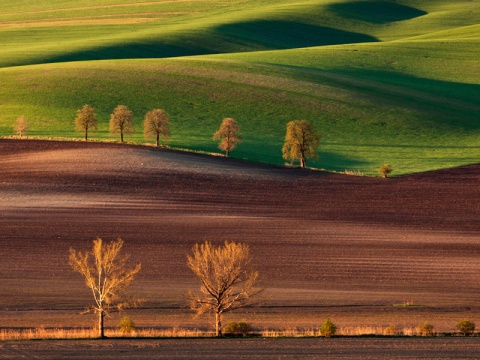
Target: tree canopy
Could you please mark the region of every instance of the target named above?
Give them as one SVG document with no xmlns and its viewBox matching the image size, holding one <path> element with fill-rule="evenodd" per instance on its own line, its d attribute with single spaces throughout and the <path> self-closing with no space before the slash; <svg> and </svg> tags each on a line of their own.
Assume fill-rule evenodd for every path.
<svg viewBox="0 0 480 360">
<path fill-rule="evenodd" d="M 300 167 L 305 168 L 307 159 L 318 159 L 317 150 L 320 144 L 320 136 L 310 122 L 303 120 L 295 120 L 289 122 L 287 125 L 286 135 L 282 151 L 283 158 L 291 162 L 298 161 L 300 162 Z"/>
<path fill-rule="evenodd" d="M 75 120 L 76 130 L 79 131 L 84 132 L 85 140 L 86 142 L 88 139 L 88 134 L 89 130 L 94 132 L 97 128 L 97 115 L 94 108 L 87 104 L 85 104 L 82 108 L 77 110 L 77 115 Z"/>
<path fill-rule="evenodd" d="M 219 144 L 218 146 L 220 150 L 224 151 L 227 158 L 231 151 L 242 141 L 242 137 L 240 133 L 238 123 L 232 118 L 224 118 L 221 124 L 219 129 L 214 133 L 213 140 L 220 140 Z"/>
<path fill-rule="evenodd" d="M 159 147 L 159 141 L 161 135 L 165 141 L 169 138 L 170 134 L 169 127 L 169 118 L 165 110 L 161 109 L 155 109 L 146 113 L 144 123 L 144 134 L 145 138 L 149 138 L 155 136 L 156 140 L 156 146 Z"/>
<path fill-rule="evenodd" d="M 93 247 L 91 252 L 80 253 L 71 248 L 70 249 L 69 263 L 73 270 L 83 275 L 85 279 L 86 286 L 91 289 L 95 303 L 92 308 L 98 315 L 98 331 L 99 337 L 104 338 L 104 317 L 112 307 L 121 307 L 127 305 L 120 296 L 122 291 L 131 284 L 136 274 L 140 271 L 141 265 L 140 263 L 132 267 L 127 266 L 128 255 L 121 255 L 120 253 L 124 243 L 121 239 L 105 244 L 102 239 L 98 238 L 93 241 Z"/>
<path fill-rule="evenodd" d="M 251 297 L 259 293 L 254 287 L 258 279 L 259 274 L 254 268 L 248 244 L 225 241 L 223 246 L 216 247 L 208 241 L 200 245 L 196 244 L 193 249 L 193 255 L 187 257 L 187 264 L 201 282 L 200 292 L 189 294 L 189 302 L 190 308 L 200 314 L 210 311 L 215 314 L 215 327 L 217 336 L 221 336 L 221 314 L 246 305 Z"/>
<path fill-rule="evenodd" d="M 119 105 L 113 110 L 115 111 L 111 114 L 110 121 L 110 134 L 115 134 L 120 133 L 120 140 L 123 144 L 124 140 L 124 134 L 133 134 L 135 131 L 133 120 L 133 114 L 131 110 L 127 106 L 123 105 Z"/>
</svg>

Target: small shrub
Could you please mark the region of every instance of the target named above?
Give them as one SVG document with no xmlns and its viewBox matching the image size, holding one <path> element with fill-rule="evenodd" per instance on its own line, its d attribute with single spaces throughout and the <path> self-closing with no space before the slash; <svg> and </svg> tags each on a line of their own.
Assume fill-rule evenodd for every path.
<svg viewBox="0 0 480 360">
<path fill-rule="evenodd" d="M 388 176 L 392 171 L 392 166 L 389 164 L 383 164 L 378 170 L 378 171 L 382 176 L 383 178 L 387 178 Z"/>
<path fill-rule="evenodd" d="M 417 330 L 417 331 L 420 336 L 433 336 L 434 334 L 434 328 L 432 324 L 428 322 L 424 322 L 423 324 L 418 325 Z"/>
<path fill-rule="evenodd" d="M 128 315 L 126 315 L 122 317 L 118 325 L 119 330 L 124 334 L 128 334 L 134 331 L 135 329 L 135 325 L 134 323 Z"/>
<path fill-rule="evenodd" d="M 336 334 L 337 328 L 335 324 L 329 319 L 327 319 L 322 323 L 321 328 L 320 330 L 322 335 L 328 338 L 329 337 L 333 336 Z"/>
<path fill-rule="evenodd" d="M 224 335 L 239 336 L 246 336 L 250 333 L 251 329 L 249 325 L 247 323 L 243 322 L 236 322 L 230 321 L 225 327 L 223 331 Z"/>
<path fill-rule="evenodd" d="M 396 326 L 394 325 L 390 325 L 383 330 L 383 334 L 385 335 L 389 335 L 393 336 L 394 335 L 398 335 L 399 332 Z"/>
<path fill-rule="evenodd" d="M 461 321 L 456 325 L 456 327 L 460 333 L 461 332 L 464 336 L 468 336 L 473 334 L 475 330 L 475 323 L 466 319 Z"/>
</svg>

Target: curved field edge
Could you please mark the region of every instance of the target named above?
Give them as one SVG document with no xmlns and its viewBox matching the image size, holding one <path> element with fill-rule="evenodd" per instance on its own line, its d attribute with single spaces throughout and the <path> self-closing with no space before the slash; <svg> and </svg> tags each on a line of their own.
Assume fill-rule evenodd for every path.
<svg viewBox="0 0 480 360">
<path fill-rule="evenodd" d="M 10 141 L 0 143 L 2 172 L 0 176 L 2 207 L 0 250 L 10 255 L 5 259 L 1 286 L 5 293 L 0 314 L 4 326 L 27 327 L 90 326 L 93 316 L 78 314 L 93 300 L 82 280 L 70 269 L 65 257 L 70 247 L 88 249 L 96 235 L 106 239 L 122 237 L 133 262 L 142 262 L 142 274 L 131 290 L 148 301 L 143 308 L 130 314 L 139 326 L 208 326 L 212 320 L 208 317 L 192 320 L 192 313 L 183 307 L 185 290 L 197 286 L 184 260 L 194 243 L 206 239 L 217 242 L 226 240 L 249 242 L 260 272 L 268 281 L 263 306 L 232 313 L 232 320 L 244 319 L 261 328 L 314 327 L 328 315 L 340 326 L 405 324 L 415 326 L 426 320 L 431 321 L 439 331 L 446 331 L 462 318 L 477 318 L 479 313 L 477 277 L 479 244 L 478 239 L 478 166 L 386 180 L 282 169 L 184 154 L 111 144 Z M 399 307 L 405 297 L 421 306 Z M 116 319 L 109 319 L 109 326 L 116 324 Z M 53 273 L 51 263 L 57 264 Z"/>
</svg>

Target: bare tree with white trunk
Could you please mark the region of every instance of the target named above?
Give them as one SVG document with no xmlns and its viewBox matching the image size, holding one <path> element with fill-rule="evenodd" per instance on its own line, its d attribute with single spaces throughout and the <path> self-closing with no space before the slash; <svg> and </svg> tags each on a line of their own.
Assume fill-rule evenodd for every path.
<svg viewBox="0 0 480 360">
<path fill-rule="evenodd" d="M 69 263 L 74 271 L 78 272 L 84 276 L 86 286 L 91 289 L 95 303 L 91 308 L 98 316 L 98 336 L 104 339 L 104 318 L 112 308 L 121 308 L 128 305 L 126 301 L 122 298 L 122 291 L 131 284 L 136 274 L 140 271 L 141 265 L 140 263 L 132 267 L 127 266 L 128 255 L 121 255 L 120 253 L 124 243 L 121 239 L 105 244 L 102 239 L 98 238 L 93 241 L 93 247 L 91 252 L 80 253 L 71 248 L 70 249 Z"/>
</svg>

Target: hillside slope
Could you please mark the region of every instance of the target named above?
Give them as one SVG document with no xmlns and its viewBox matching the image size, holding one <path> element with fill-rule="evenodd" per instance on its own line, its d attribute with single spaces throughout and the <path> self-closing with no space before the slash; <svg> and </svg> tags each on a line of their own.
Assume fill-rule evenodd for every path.
<svg viewBox="0 0 480 360">
<path fill-rule="evenodd" d="M 225 322 L 243 319 L 256 328 L 313 328 L 328 314 L 340 326 L 351 326 L 396 323 L 414 327 L 429 318 L 434 318 L 437 331 L 450 331 L 462 317 L 476 318 L 480 315 L 478 279 L 480 244 L 478 240 L 480 208 L 479 175 L 479 165 L 388 179 L 365 178 L 282 168 L 192 154 L 113 144 L 68 142 L 0 140 L 0 179 L 0 253 L 7 254 L 0 265 L 0 322 L 6 327 L 90 327 L 95 316 L 79 314 L 93 301 L 80 276 L 68 266 L 69 247 L 86 252 L 98 235 L 106 241 L 121 237 L 133 262 L 142 262 L 142 270 L 131 289 L 132 293 L 146 300 L 141 309 L 128 309 L 137 327 L 209 328 L 210 316 L 195 318 L 185 307 L 185 291 L 199 287 L 186 264 L 186 258 L 194 244 L 208 240 L 216 244 L 229 240 L 248 243 L 266 288 L 259 307 L 232 312 Z M 419 306 L 398 307 L 405 297 L 412 297 Z M 106 319 L 108 328 L 118 325 L 117 313 Z"/>
<path fill-rule="evenodd" d="M 282 0 L 187 1 L 177 2 L 153 1 L 149 2 L 133 1 L 123 2 L 119 0 L 97 2 L 79 1 L 40 4 L 31 0 L 23 0 L 17 7 L 3 0 L 0 3 L 0 10 L 3 14 L 0 27 L 3 49 L 0 59 L 0 66 L 10 66 L 36 63 L 108 59 L 151 58 L 218 53 L 292 48 L 325 45 L 379 41 L 389 41 L 477 24 L 480 18 L 480 9 L 471 1 L 463 0 L 454 4 L 444 1 L 410 1 L 406 0 L 394 2 L 387 0 L 350 1 L 342 0 L 306 0 L 302 1 Z"/>
</svg>

